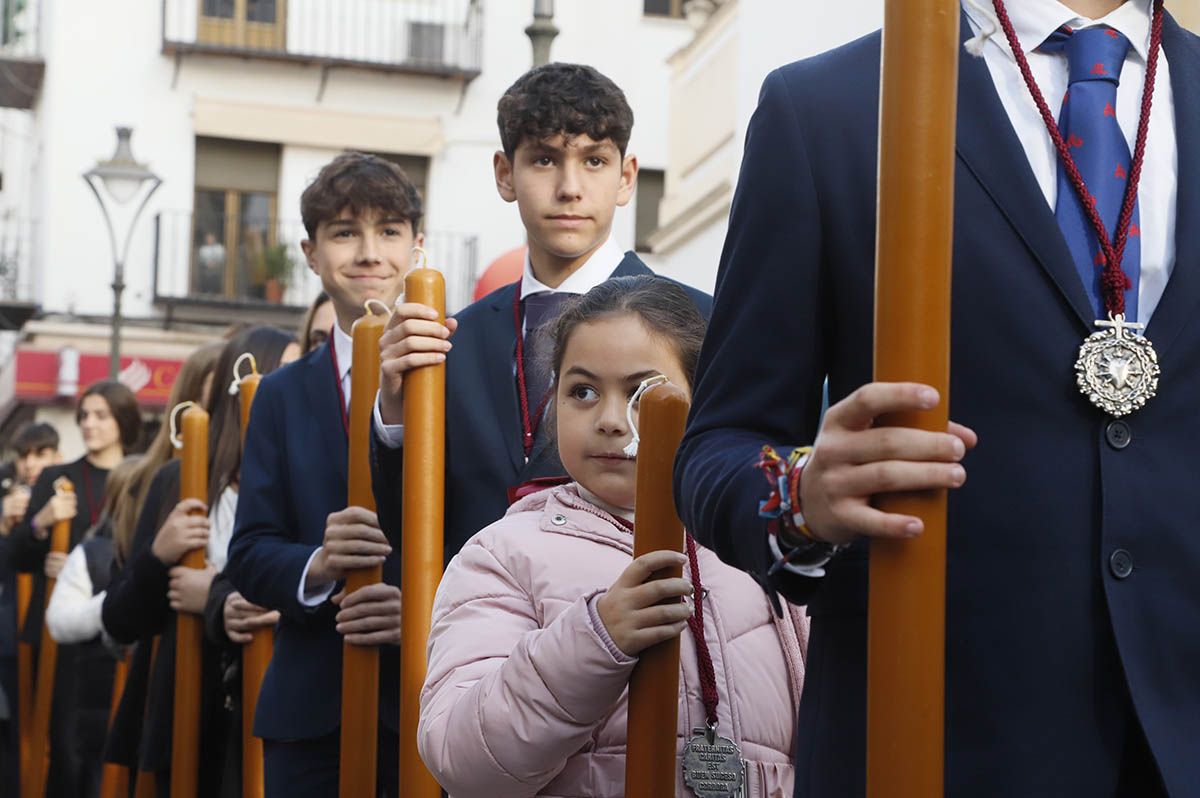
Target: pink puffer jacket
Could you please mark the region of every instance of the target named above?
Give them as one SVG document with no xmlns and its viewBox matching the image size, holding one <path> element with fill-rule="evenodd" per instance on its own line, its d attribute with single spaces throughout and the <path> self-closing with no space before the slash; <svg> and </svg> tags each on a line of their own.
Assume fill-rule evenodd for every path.
<svg viewBox="0 0 1200 798">
<path fill-rule="evenodd" d="M 619 798 L 623 793 L 626 728 L 626 687 L 634 662 L 615 647 L 594 610 L 595 601 L 631 562 L 632 536 L 611 516 L 582 498 L 573 484 L 531 495 L 511 508 L 505 517 L 476 535 L 450 563 L 436 598 L 418 737 L 423 760 L 453 798 L 500 798 L 549 795 L 558 798 Z M 791 755 L 807 633 L 806 619 L 798 608 L 788 606 L 783 620 L 776 618 L 762 589 L 747 575 L 722 563 L 710 550 L 700 548 L 698 557 L 705 597 L 705 627 L 719 689 L 719 730 L 738 744 L 747 763 L 752 798 L 791 798 L 794 778 Z M 688 630 L 681 636 L 681 684 L 677 750 L 681 754 L 686 734 L 704 722 L 695 646 Z M 679 777 L 677 795 L 692 796 Z"/>
</svg>

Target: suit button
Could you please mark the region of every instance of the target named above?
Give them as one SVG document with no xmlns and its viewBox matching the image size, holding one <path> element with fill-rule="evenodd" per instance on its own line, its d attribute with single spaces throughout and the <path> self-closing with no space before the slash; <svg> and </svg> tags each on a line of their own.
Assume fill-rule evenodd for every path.
<svg viewBox="0 0 1200 798">
<path fill-rule="evenodd" d="M 1105 435 L 1108 443 L 1114 450 L 1121 450 L 1127 447 L 1132 441 L 1132 433 L 1130 427 L 1126 422 L 1119 420 L 1114 420 L 1107 425 Z"/>
<path fill-rule="evenodd" d="M 1111 554 L 1109 561 L 1110 569 L 1114 577 L 1118 579 L 1124 579 L 1131 575 L 1133 568 L 1133 561 L 1131 555 L 1126 550 L 1118 549 Z"/>
</svg>

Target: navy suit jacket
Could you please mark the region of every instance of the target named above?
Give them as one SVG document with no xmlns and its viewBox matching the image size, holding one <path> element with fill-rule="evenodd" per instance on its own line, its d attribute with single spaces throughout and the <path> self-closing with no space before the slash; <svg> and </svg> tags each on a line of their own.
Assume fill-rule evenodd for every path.
<svg viewBox="0 0 1200 798">
<path fill-rule="evenodd" d="M 475 533 L 502 517 L 508 506 L 507 489 L 535 478 L 564 475 L 555 444 L 548 437 L 547 424 L 539 425 L 528 464 L 524 460 L 520 411 L 514 372 L 516 333 L 512 308 L 518 284 L 504 286 L 466 308 L 455 316 L 460 324 L 453 338 L 454 348 L 446 363 L 446 450 L 445 557 L 448 562 Z M 375 441 L 373 480 L 380 522 L 391 537 L 400 537 L 403 448 L 390 449 Z M 635 254 L 629 251 L 610 277 L 646 275 L 653 273 Z M 683 286 L 706 318 L 711 314 L 712 298 L 703 292 Z"/>
<path fill-rule="evenodd" d="M 1162 43 L 1170 64 L 1179 151 L 1177 251 L 1173 275 L 1147 329 L 1163 367 L 1159 396 L 1126 420 L 1133 442 L 1120 450 L 1106 442 L 1107 419 L 1077 392 L 1072 365 L 1094 318 L 1066 245 L 981 59 L 960 58 L 953 278 L 951 416 L 979 432 L 979 446 L 964 460 L 969 479 L 949 500 L 947 615 L 946 795 L 955 796 L 1112 796 L 1134 711 L 1172 795 L 1200 795 L 1200 491 L 1196 490 L 1196 452 L 1200 450 L 1200 226 L 1200 40 L 1167 18 Z M 766 484 L 752 465 L 765 441 L 783 446 L 814 441 L 825 379 L 834 402 L 871 380 L 880 40 L 878 33 L 820 56 L 784 67 L 767 78 L 750 128 L 689 425 L 676 468 L 676 497 L 686 526 L 727 561 L 761 575 L 769 565 L 764 526 L 755 514 Z M 790 575 L 776 583 L 789 598 L 808 605 L 813 624 L 796 751 L 798 797 L 847 798 L 864 793 L 867 546 L 860 544 L 836 558 L 821 581 Z M 1120 549 L 1132 556 L 1133 573 L 1119 579 L 1109 560 Z M 773 335 L 762 335 L 763 318 L 773 319 Z"/>
<path fill-rule="evenodd" d="M 254 724 L 255 735 L 272 740 L 310 740 L 333 732 L 340 724 L 342 638 L 335 629 L 336 607 L 327 601 L 315 610 L 302 605 L 296 594 L 307 561 L 323 541 L 327 516 L 347 507 L 347 442 L 328 342 L 297 361 L 264 377 L 256 395 L 247 432 L 241 472 L 236 524 L 224 573 L 250 602 L 281 611 L 282 617 L 276 632 L 274 654 L 262 686 Z M 380 721 L 391 730 L 397 729 L 399 660 L 396 646 L 381 646 Z M 399 585 L 398 553 L 391 554 L 384 563 L 384 582 Z"/>
</svg>

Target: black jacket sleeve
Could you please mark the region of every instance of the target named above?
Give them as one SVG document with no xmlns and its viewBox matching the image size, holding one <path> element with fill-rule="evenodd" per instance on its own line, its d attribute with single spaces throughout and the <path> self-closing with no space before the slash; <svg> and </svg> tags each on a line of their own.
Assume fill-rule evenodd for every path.
<svg viewBox="0 0 1200 798">
<path fill-rule="evenodd" d="M 34 486 L 25 517 L 15 526 L 10 536 L 10 554 L 13 567 L 20 572 L 41 572 L 49 548 L 49 536 L 40 539 L 35 536 L 32 526 L 33 519 L 46 505 L 54 494 L 53 482 L 63 473 L 62 468 L 52 467 L 44 470 Z"/>
<path fill-rule="evenodd" d="M 237 647 L 227 636 L 224 625 L 223 609 L 228 596 L 237 590 L 224 572 L 215 576 L 211 584 L 203 613 L 205 633 L 209 641 L 218 646 L 231 649 Z"/>
<path fill-rule="evenodd" d="M 121 643 L 129 643 L 161 633 L 171 613 L 167 597 L 169 570 L 151 551 L 152 543 L 163 521 L 178 502 L 179 480 L 179 462 L 171 460 L 157 472 L 149 488 L 145 502 L 139 514 L 129 557 L 108 588 L 102 607 L 102 622 L 111 637 Z"/>
</svg>

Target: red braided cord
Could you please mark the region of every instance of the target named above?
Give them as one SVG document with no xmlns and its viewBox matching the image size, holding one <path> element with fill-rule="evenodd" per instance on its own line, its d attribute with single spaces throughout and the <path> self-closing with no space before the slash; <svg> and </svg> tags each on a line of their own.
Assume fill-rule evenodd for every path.
<svg viewBox="0 0 1200 798">
<path fill-rule="evenodd" d="M 715 671 L 705 636 L 703 620 L 703 591 L 700 574 L 696 544 L 692 535 L 688 532 L 686 539 L 689 567 L 694 590 L 693 595 L 694 612 L 687 622 L 694 638 L 697 651 L 702 697 L 706 712 L 706 721 L 714 727 L 717 722 L 717 709 L 719 702 Z"/>
<path fill-rule="evenodd" d="M 530 417 L 524 361 L 524 338 L 522 327 L 520 300 L 520 282 L 517 282 L 514 300 L 514 324 L 516 339 L 516 372 L 522 423 L 522 444 L 526 461 L 532 455 L 535 433 L 552 395 L 550 390 L 541 398 L 534 417 Z"/>
<path fill-rule="evenodd" d="M 1161 45 L 1163 17 L 1163 0 L 1155 0 L 1147 67 L 1134 153 L 1118 223 L 1115 246 L 1110 240 L 1102 219 L 1053 116 L 1035 80 L 1002 0 L 993 0 L 993 5 L 1023 78 L 1041 115 L 1068 176 L 1097 235 L 1104 259 L 1101 283 L 1107 311 L 1113 315 L 1124 314 L 1125 292 L 1133 283 L 1120 267 L 1126 246 L 1143 163 L 1157 69 L 1157 58 Z"/>
</svg>

